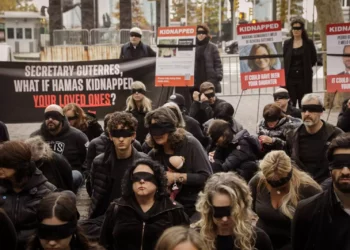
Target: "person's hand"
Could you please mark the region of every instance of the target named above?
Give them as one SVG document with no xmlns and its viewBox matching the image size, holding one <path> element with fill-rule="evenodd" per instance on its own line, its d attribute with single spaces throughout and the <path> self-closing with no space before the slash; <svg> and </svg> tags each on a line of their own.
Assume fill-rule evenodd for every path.
<svg viewBox="0 0 350 250">
<path fill-rule="evenodd" d="M 200 99 L 202 100 L 200 100 L 201 102 L 208 101 L 208 98 L 203 94 L 202 94 Z"/>
<path fill-rule="evenodd" d="M 193 94 L 193 100 L 195 101 L 199 101 L 199 97 L 200 93 L 198 91 L 194 91 Z"/>
<path fill-rule="evenodd" d="M 272 138 L 268 136 L 262 135 L 263 136 L 259 136 L 259 140 L 264 144 L 271 144 L 273 143 L 273 139 Z"/>
<path fill-rule="evenodd" d="M 350 110 L 350 98 L 347 103 L 347 108 L 349 108 Z"/>
<path fill-rule="evenodd" d="M 209 152 L 208 156 L 209 154 L 209 160 L 210 162 L 214 162 L 214 157 L 215 151 L 211 151 L 213 152 Z"/>
</svg>

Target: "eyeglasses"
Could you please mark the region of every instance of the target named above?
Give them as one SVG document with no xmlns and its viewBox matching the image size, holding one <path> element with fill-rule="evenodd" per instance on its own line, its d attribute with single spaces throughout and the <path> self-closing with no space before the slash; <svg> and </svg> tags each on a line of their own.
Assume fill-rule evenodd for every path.
<svg viewBox="0 0 350 250">
<path fill-rule="evenodd" d="M 77 114 L 76 116 L 67 117 L 68 121 L 72 121 L 78 119 L 78 118 Z"/>
</svg>

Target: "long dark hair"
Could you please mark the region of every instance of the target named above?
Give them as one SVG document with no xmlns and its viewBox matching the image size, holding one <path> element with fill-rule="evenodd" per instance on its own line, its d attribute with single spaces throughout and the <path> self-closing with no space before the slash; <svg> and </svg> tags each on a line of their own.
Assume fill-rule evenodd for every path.
<svg viewBox="0 0 350 250">
<path fill-rule="evenodd" d="M 167 187 L 167 181 L 166 177 L 165 172 L 162 165 L 161 165 L 157 162 L 146 158 L 142 158 L 142 159 L 137 160 L 133 166 L 128 168 L 124 175 L 122 182 L 122 196 L 124 199 L 128 199 L 134 195 L 131 179 L 133 174 L 133 171 L 141 164 L 149 166 L 150 169 L 154 172 L 154 176 L 157 182 L 157 191 L 155 196 L 156 200 L 162 197 L 168 196 Z"/>
<path fill-rule="evenodd" d="M 44 219 L 51 218 L 55 217 L 64 222 L 71 222 L 77 224 L 79 218 L 79 214 L 76 207 L 76 202 L 74 193 L 67 191 L 62 192 L 51 193 L 44 197 L 40 202 L 38 206 L 37 213 L 37 219 L 40 224 Z M 90 250 L 92 249 L 100 250 L 105 249 L 97 245 L 93 245 L 87 238 L 78 224 L 77 229 L 72 238 L 71 243 L 71 247 L 84 250 Z M 28 244 L 27 250 L 43 249 L 41 245 L 40 241 L 37 235 L 34 235 Z"/>
<path fill-rule="evenodd" d="M 307 31 L 305 29 L 305 24 L 303 20 L 299 18 L 296 18 L 291 21 L 291 29 L 290 34 L 292 38 L 294 38 L 293 35 L 292 28 L 294 24 L 298 24 L 297 23 L 301 25 L 302 29 L 302 34 L 301 36 L 303 40 L 307 40 L 309 39 L 308 36 Z"/>
</svg>

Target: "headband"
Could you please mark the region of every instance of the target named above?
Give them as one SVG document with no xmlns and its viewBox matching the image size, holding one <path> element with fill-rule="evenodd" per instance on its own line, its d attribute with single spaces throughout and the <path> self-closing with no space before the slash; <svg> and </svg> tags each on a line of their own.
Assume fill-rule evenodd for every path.
<svg viewBox="0 0 350 250">
<path fill-rule="evenodd" d="M 322 105 L 310 104 L 308 105 L 302 105 L 301 107 L 301 111 L 304 112 L 308 111 L 311 112 L 321 113 L 325 110 Z"/>
<path fill-rule="evenodd" d="M 171 123 L 166 122 L 164 123 L 158 123 L 150 124 L 149 129 L 150 134 L 153 136 L 158 136 L 163 135 L 167 133 L 171 133 L 176 131 L 176 127 Z"/>
<path fill-rule="evenodd" d="M 118 138 L 122 137 L 125 138 L 130 137 L 136 133 L 132 131 L 127 129 L 120 129 L 118 130 L 112 130 L 108 133 L 113 137 Z"/>
<path fill-rule="evenodd" d="M 231 206 L 217 207 L 213 206 L 213 217 L 216 218 L 228 217 L 231 216 L 231 212 L 232 208 Z"/>
<path fill-rule="evenodd" d="M 278 180 L 270 180 L 266 179 L 267 182 L 274 188 L 280 187 L 284 185 L 289 182 L 292 176 L 293 170 L 293 168 L 291 168 L 291 169 L 287 176 L 282 178 Z"/>
<path fill-rule="evenodd" d="M 342 169 L 344 167 L 349 167 L 350 169 L 350 154 L 336 154 L 332 156 L 332 160 L 329 164 L 329 168 L 330 170 L 337 169 Z"/>
<path fill-rule="evenodd" d="M 274 93 L 273 96 L 275 101 L 281 99 L 289 99 L 290 97 L 288 92 L 277 92 L 279 93 Z"/>
<path fill-rule="evenodd" d="M 48 225 L 40 223 L 38 226 L 37 230 L 37 234 L 40 239 L 53 240 L 63 239 L 67 238 L 72 235 L 76 232 L 76 223 L 70 222 L 67 223 L 62 225 Z"/>
<path fill-rule="evenodd" d="M 150 173 L 146 172 L 138 172 L 133 174 L 132 173 L 131 180 L 133 183 L 136 182 L 140 182 L 142 180 L 146 182 L 146 181 L 151 182 L 157 186 L 157 181 L 154 175 Z"/>
</svg>

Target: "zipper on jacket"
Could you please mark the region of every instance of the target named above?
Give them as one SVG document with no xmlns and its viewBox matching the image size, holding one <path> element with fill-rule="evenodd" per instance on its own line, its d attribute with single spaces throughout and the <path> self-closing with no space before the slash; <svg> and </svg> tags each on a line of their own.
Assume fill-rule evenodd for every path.
<svg viewBox="0 0 350 250">
<path fill-rule="evenodd" d="M 17 218 L 19 203 L 19 196 L 17 193 L 16 198 L 15 213 L 14 220 L 15 218 L 15 223 L 14 223 L 16 226 L 17 222 Z"/>
<path fill-rule="evenodd" d="M 144 249 L 143 248 L 143 244 L 144 234 L 145 226 L 145 222 L 143 222 L 142 233 L 141 241 L 141 245 L 140 250 Z"/>
</svg>

